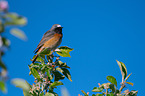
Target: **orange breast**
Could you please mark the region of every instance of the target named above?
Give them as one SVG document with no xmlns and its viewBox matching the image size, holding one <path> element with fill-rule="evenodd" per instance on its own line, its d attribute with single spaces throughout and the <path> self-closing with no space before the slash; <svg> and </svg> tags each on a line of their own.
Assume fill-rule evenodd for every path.
<svg viewBox="0 0 145 96">
<path fill-rule="evenodd" d="M 48 48 L 53 48 L 53 46 L 55 46 L 59 41 L 62 37 L 62 35 L 57 33 L 55 34 L 54 35 L 51 39 L 50 39 L 44 43 L 43 47 Z"/>
</svg>

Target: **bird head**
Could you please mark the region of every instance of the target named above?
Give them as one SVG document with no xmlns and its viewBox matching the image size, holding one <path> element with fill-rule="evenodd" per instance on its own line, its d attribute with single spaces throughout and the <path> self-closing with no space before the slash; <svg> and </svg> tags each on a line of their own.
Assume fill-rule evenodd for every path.
<svg viewBox="0 0 145 96">
<path fill-rule="evenodd" d="M 62 29 L 63 27 L 62 26 L 58 24 L 54 24 L 51 29 L 52 30 L 58 29 Z"/>
<path fill-rule="evenodd" d="M 51 29 L 51 30 L 56 32 L 57 33 L 62 33 L 62 29 L 63 27 L 62 26 L 58 24 L 54 24 Z"/>
</svg>

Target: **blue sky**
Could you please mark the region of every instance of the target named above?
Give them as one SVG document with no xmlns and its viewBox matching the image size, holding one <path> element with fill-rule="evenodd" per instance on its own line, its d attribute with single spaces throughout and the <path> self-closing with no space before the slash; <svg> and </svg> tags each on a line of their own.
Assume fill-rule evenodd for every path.
<svg viewBox="0 0 145 96">
<path fill-rule="evenodd" d="M 10 79 L 17 78 L 22 78 L 26 80 L 31 84 L 33 83 L 33 77 L 29 75 L 29 70 L 28 66 L 31 62 L 30 60 L 34 54 L 33 52 L 45 32 L 50 29 L 53 24 L 60 24 L 64 27 L 63 31 L 64 37 L 61 46 L 68 46 L 75 49 L 71 53 L 71 58 L 60 58 L 65 62 L 71 67 L 70 73 L 71 72 L 73 83 L 66 79 L 63 82 L 65 86 L 68 90 L 71 96 L 77 96 L 83 90 L 90 93 L 94 86 L 95 87 L 98 86 L 98 83 L 102 83 L 109 82 L 106 80 L 106 76 L 110 75 L 114 76 L 117 80 L 119 85 L 121 81 L 121 74 L 118 66 L 116 60 L 124 62 L 128 70 L 128 73 L 132 73 L 132 74 L 128 81 L 133 82 L 134 86 L 133 87 L 129 85 L 126 87 L 132 90 L 139 90 L 138 96 L 144 96 L 145 76 L 144 77 L 145 69 L 145 17 L 145 0 L 70 0 L 31 0 L 8 0 L 11 12 L 16 12 L 28 18 L 28 24 L 24 27 L 20 27 L 26 34 L 28 38 L 27 42 L 22 41 L 11 35 L 7 32 L 8 33 L 4 35 L 11 40 L 11 47 L 10 49 L 3 58 L 7 66 L 9 71 L 9 75 Z M 11 85 L 10 80 L 7 82 L 8 92 L 5 96 L 23 96 L 22 90 Z M 60 87 L 55 91 L 60 93 Z"/>
</svg>

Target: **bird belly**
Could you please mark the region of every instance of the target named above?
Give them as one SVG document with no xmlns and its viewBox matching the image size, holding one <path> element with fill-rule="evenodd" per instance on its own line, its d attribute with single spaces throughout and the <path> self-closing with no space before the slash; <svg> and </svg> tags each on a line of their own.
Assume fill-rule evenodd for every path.
<svg viewBox="0 0 145 96">
<path fill-rule="evenodd" d="M 57 33 L 52 37 L 52 38 L 45 42 L 43 46 L 44 48 L 48 48 L 50 50 L 55 50 L 60 44 L 62 40 L 62 35 Z"/>
</svg>

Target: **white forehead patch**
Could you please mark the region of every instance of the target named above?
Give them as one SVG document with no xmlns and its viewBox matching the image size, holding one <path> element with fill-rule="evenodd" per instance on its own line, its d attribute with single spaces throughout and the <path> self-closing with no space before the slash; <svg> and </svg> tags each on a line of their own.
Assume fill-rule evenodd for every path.
<svg viewBox="0 0 145 96">
<path fill-rule="evenodd" d="M 61 27 L 61 25 L 57 25 L 57 27 Z"/>
</svg>

